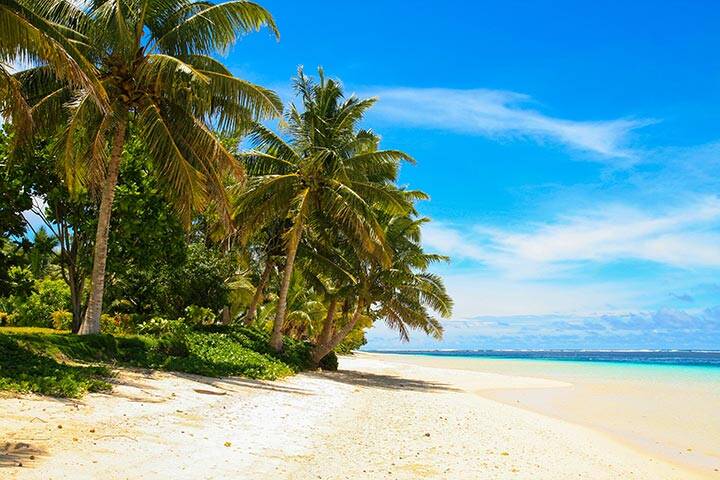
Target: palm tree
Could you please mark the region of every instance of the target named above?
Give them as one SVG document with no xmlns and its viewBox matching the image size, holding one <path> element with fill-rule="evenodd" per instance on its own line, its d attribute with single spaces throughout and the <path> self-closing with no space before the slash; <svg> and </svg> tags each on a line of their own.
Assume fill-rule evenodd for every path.
<svg viewBox="0 0 720 480">
<path fill-rule="evenodd" d="M 453 302 L 447 293 L 440 277 L 427 271 L 431 264 L 440 261 L 447 261 L 446 257 L 424 252 L 420 244 L 420 227 L 429 220 L 424 218 L 416 219 L 409 215 L 390 217 L 384 216 L 385 238 L 393 253 L 393 261 L 389 267 L 372 260 L 357 255 L 353 250 L 336 246 L 330 251 L 317 250 L 323 258 L 332 258 L 335 265 L 332 269 L 337 272 L 347 272 L 338 277 L 339 290 L 346 296 L 346 305 L 353 305 L 352 315 L 337 326 L 329 315 L 312 353 L 312 361 L 316 364 L 339 344 L 358 325 L 361 318 L 366 317 L 372 322 L 382 320 L 399 332 L 401 339 L 405 341 L 409 340 L 409 330 L 418 329 L 437 338 L 442 337 L 442 326 L 431 312 L 436 312 L 443 317 L 450 317 Z M 417 197 L 420 192 L 408 192 L 408 194 Z"/>
<path fill-rule="evenodd" d="M 60 27 L 33 11 L 32 2 L 21 0 L 0 0 L 0 86 L 0 118 L 10 119 L 15 128 L 17 141 L 25 140 L 32 125 L 30 109 L 23 95 L 21 83 L 12 74 L 11 64 L 15 62 L 41 64 L 46 64 L 54 71 L 56 76 L 74 85 L 82 86 L 88 89 L 100 104 L 104 104 L 107 98 L 103 86 L 97 81 L 95 68 L 80 52 L 76 46 L 69 40 Z"/>
<path fill-rule="evenodd" d="M 358 128 L 358 123 L 376 99 L 345 98 L 341 86 L 336 80 L 326 79 L 320 68 L 318 84 L 305 76 L 300 68 L 295 88 L 302 102 L 302 111 L 292 105 L 286 116 L 286 131 L 289 141 L 259 124 L 249 135 L 255 149 L 241 155 L 251 176 L 246 190 L 240 197 L 237 215 L 246 230 L 252 232 L 274 219 L 284 219 L 287 225 L 283 236 L 286 256 L 270 343 L 276 351 L 282 350 L 282 328 L 285 321 L 287 298 L 298 248 L 305 232 L 325 219 L 332 227 L 332 233 L 343 233 L 356 247 L 389 263 L 390 259 L 385 245 L 383 229 L 375 217 L 373 207 L 396 213 L 406 212 L 410 208 L 395 186 L 387 182 L 372 182 L 368 172 L 394 170 L 400 160 L 412 160 L 407 154 L 394 150 L 376 150 L 377 137 Z"/>
<path fill-rule="evenodd" d="M 258 309 L 264 297 L 264 292 L 270 281 L 275 269 L 275 257 L 283 255 L 282 234 L 283 221 L 275 221 L 257 233 L 254 237 L 253 242 L 256 248 L 250 248 L 251 256 L 255 256 L 259 272 L 258 280 L 253 297 L 244 315 L 243 322 L 246 326 L 252 325 L 255 321 Z"/>
<path fill-rule="evenodd" d="M 189 224 L 192 212 L 203 208 L 212 197 L 229 220 L 224 181 L 229 173 L 241 178 L 244 173 L 242 167 L 217 138 L 212 129 L 230 133 L 243 128 L 251 121 L 279 115 L 282 107 L 278 98 L 273 92 L 237 78 L 213 55 L 227 50 L 242 34 L 268 26 L 277 37 L 277 30 L 271 15 L 259 5 L 243 0 L 234 0 L 219 4 L 198 0 L 94 0 L 85 5 L 68 0 L 45 0 L 37 9 L 82 41 L 81 53 L 98 71 L 97 78 L 108 94 L 108 108 L 102 108 L 88 90 L 62 81 L 53 69 L 41 66 L 19 73 L 27 98 L 31 98 L 34 121 L 52 132 L 63 125 L 60 153 L 70 185 L 87 185 L 101 195 L 93 261 L 90 298 L 80 334 L 98 333 L 104 289 L 105 268 L 111 211 L 128 124 L 133 123 L 153 160 L 155 170 L 183 220 Z"/>
</svg>

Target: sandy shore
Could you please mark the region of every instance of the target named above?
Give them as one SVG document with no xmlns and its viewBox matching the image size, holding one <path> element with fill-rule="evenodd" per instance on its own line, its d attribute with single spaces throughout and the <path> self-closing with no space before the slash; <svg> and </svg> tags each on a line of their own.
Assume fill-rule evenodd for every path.
<svg viewBox="0 0 720 480">
<path fill-rule="evenodd" d="M 497 374 L 441 369 L 399 363 L 365 354 L 341 359 L 342 372 L 302 374 L 282 382 L 259 382 L 242 379 L 217 379 L 165 373 L 120 372 L 113 395 L 91 394 L 81 401 L 65 401 L 34 397 L 0 398 L 0 479 L 126 479 L 150 478 L 197 479 L 232 478 L 254 479 L 279 478 L 367 479 L 371 478 L 524 479 L 675 479 L 720 478 L 720 473 L 695 472 L 627 446 L 598 431 L 476 395 L 479 388 L 530 388 L 563 386 L 562 382 Z"/>
<path fill-rule="evenodd" d="M 384 360 L 421 366 L 544 379 L 565 383 L 562 387 L 540 388 L 526 388 L 510 385 L 499 387 L 478 385 L 475 393 L 487 398 L 601 431 L 622 442 L 676 464 L 714 475 L 720 467 L 720 416 L 715 413 L 720 403 L 720 369 L 691 366 L 626 364 L 620 363 L 503 359 L 454 356 L 406 355 L 382 355 Z"/>
</svg>

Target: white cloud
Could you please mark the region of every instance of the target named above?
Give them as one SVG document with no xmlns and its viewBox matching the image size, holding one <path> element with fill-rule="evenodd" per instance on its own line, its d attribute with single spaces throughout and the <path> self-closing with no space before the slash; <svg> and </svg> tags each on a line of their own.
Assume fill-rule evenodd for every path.
<svg viewBox="0 0 720 480">
<path fill-rule="evenodd" d="M 651 120 L 620 119 L 605 121 L 575 121 L 548 116 L 524 106 L 531 100 L 528 96 L 512 92 L 482 89 L 462 90 L 438 88 L 378 88 L 370 92 L 380 98 L 372 113 L 389 120 L 411 126 L 453 131 L 486 136 L 513 136 L 533 138 L 539 141 L 550 141 L 559 143 L 575 149 L 593 153 L 601 157 L 630 159 L 634 156 L 628 145 L 631 131 L 655 122 Z"/>
<path fill-rule="evenodd" d="M 602 264 L 620 260 L 642 260 L 679 268 L 720 268 L 720 197 L 704 196 L 682 206 L 673 208 L 660 213 L 649 213 L 637 208 L 620 205 L 606 205 L 589 212 L 583 212 L 548 223 L 533 224 L 523 232 L 481 225 L 471 226 L 465 231 L 444 224 L 431 224 L 424 229 L 424 242 L 429 248 L 455 257 L 477 261 L 510 277 L 550 278 L 591 262 Z"/>
<path fill-rule="evenodd" d="M 479 314 L 490 315 L 527 315 L 575 314 L 582 315 L 594 312 L 612 312 L 625 311 L 637 306 L 641 301 L 638 288 L 624 283 L 604 282 L 597 280 L 589 283 L 585 282 L 559 283 L 525 279 L 510 278 L 503 273 L 496 272 L 488 273 L 472 272 L 468 273 L 443 274 L 443 277 L 448 291 L 454 301 L 453 318 L 468 318 Z"/>
<path fill-rule="evenodd" d="M 715 348 L 720 338 L 720 306 L 694 311 L 667 309 L 627 313 L 574 315 L 521 315 L 499 316 L 485 315 L 473 318 L 447 321 L 443 322 L 445 333 L 443 341 L 438 341 L 418 333 L 412 335 L 410 343 L 402 343 L 396 333 L 383 324 L 378 323 L 367 334 L 368 340 L 367 349 L 484 349 L 510 348 L 517 349 L 558 348 L 631 348 L 683 348 L 702 349 Z"/>
</svg>

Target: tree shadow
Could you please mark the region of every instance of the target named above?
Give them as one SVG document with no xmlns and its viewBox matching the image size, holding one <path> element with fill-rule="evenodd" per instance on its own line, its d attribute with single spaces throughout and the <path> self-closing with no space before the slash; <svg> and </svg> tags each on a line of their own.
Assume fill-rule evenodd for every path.
<svg viewBox="0 0 720 480">
<path fill-rule="evenodd" d="M 240 377 L 226 377 L 220 378 L 206 377 L 198 375 L 178 372 L 172 372 L 172 374 L 182 378 L 207 385 L 220 390 L 231 391 L 238 391 L 238 389 L 232 387 L 239 387 L 245 389 L 253 389 L 303 395 L 313 395 L 313 393 L 307 390 L 286 385 L 279 382 L 263 381 Z M 202 394 L 207 392 L 198 392 Z"/>
<path fill-rule="evenodd" d="M 444 383 L 405 378 L 400 376 L 379 374 L 350 370 L 339 370 L 335 372 L 309 373 L 311 375 L 349 385 L 360 387 L 367 387 L 384 389 L 389 390 L 408 390 L 422 392 L 457 392 L 461 390 Z"/>
<path fill-rule="evenodd" d="M 24 442 L 6 442 L 0 445 L 0 468 L 9 468 L 32 467 L 33 463 L 41 457 L 47 455 L 43 449 L 36 447 Z"/>
</svg>

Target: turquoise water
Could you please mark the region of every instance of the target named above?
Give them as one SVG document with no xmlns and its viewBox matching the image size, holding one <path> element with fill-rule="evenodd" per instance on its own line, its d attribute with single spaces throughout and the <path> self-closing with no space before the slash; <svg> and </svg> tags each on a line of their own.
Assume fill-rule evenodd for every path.
<svg viewBox="0 0 720 480">
<path fill-rule="evenodd" d="M 583 377 L 596 379 L 619 380 L 640 379 L 644 381 L 682 380 L 690 382 L 720 382 L 720 351 L 707 351 L 699 352 L 683 351 L 679 352 L 661 351 L 646 352 L 628 351 L 425 351 L 396 351 L 387 353 L 423 357 L 465 360 L 486 360 L 488 366 L 496 364 L 498 370 L 506 370 L 501 366 L 506 365 L 508 371 L 513 370 L 512 364 L 523 364 L 523 371 L 531 374 L 576 377 Z"/>
<path fill-rule="evenodd" d="M 418 354 L 434 356 L 474 358 L 531 359 L 565 361 L 597 362 L 668 365 L 701 366 L 715 367 L 720 368 L 720 350 L 704 350 L 700 351 L 680 350 L 526 350 L 453 350 L 451 351 L 386 351 L 377 353 L 410 354 Z"/>
</svg>

